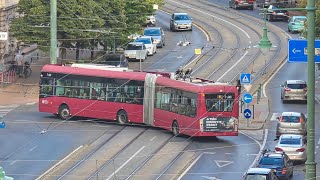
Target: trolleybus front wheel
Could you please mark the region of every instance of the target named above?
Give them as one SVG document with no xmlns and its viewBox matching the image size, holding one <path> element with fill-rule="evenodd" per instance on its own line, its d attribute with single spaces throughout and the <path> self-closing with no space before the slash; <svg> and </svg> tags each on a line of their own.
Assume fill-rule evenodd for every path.
<svg viewBox="0 0 320 180">
<path fill-rule="evenodd" d="M 59 117 L 63 120 L 68 120 L 70 117 L 70 111 L 68 106 L 64 104 L 60 106 L 59 109 Z"/>
</svg>

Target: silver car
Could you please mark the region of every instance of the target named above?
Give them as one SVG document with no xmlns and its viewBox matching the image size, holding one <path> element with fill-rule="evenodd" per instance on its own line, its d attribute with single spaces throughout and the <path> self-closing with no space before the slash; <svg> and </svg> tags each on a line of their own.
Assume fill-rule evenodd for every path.
<svg viewBox="0 0 320 180">
<path fill-rule="evenodd" d="M 286 80 L 282 86 L 281 84 L 281 98 L 283 102 L 284 103 L 286 103 L 288 101 L 298 101 L 296 100 L 307 102 L 307 85 L 306 81 L 300 80 Z"/>
<path fill-rule="evenodd" d="M 173 13 L 170 20 L 170 30 L 173 31 L 184 30 L 188 30 L 192 31 L 192 18 L 186 13 Z"/>
<path fill-rule="evenodd" d="M 284 152 L 288 155 L 290 159 L 294 161 L 298 161 L 305 162 L 307 159 L 307 152 L 306 150 L 307 146 L 307 142 L 305 137 L 301 135 L 289 134 L 283 134 L 285 135 L 281 135 L 278 143 L 275 148 L 275 151 L 278 152 Z"/>
<path fill-rule="evenodd" d="M 303 113 L 297 112 L 283 112 L 281 116 L 278 119 L 279 121 L 277 125 L 276 135 L 278 139 L 282 134 L 295 134 L 306 135 L 307 133 L 307 127 L 306 129 L 307 123 L 307 119 Z"/>
<path fill-rule="evenodd" d="M 144 29 L 144 36 L 149 36 L 153 37 L 154 41 L 155 44 L 156 42 L 157 47 L 161 47 L 161 49 L 164 45 L 165 47 L 165 36 L 164 32 L 161 27 L 148 27 Z"/>
<path fill-rule="evenodd" d="M 143 42 L 132 42 L 128 44 L 124 52 L 126 58 L 129 59 L 141 59 L 142 61 L 147 58 L 147 56 L 148 52 L 146 47 Z"/>
</svg>

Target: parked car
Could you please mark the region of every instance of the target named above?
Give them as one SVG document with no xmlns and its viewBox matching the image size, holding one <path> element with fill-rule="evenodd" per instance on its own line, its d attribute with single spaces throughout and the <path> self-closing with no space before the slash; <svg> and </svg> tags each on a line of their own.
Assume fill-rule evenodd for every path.
<svg viewBox="0 0 320 180">
<path fill-rule="evenodd" d="M 143 42 L 148 52 L 148 55 L 152 55 L 151 56 L 156 53 L 157 47 L 154 41 L 153 37 L 149 36 L 142 36 L 138 38 L 133 42 Z"/>
<path fill-rule="evenodd" d="M 170 29 L 171 31 L 184 30 L 188 30 L 192 31 L 192 18 L 186 13 L 174 13 L 171 15 L 170 24 Z"/>
<path fill-rule="evenodd" d="M 304 135 L 304 137 L 307 133 L 307 119 L 303 113 L 299 112 L 283 112 L 281 116 L 278 118 L 279 122 L 277 123 L 276 134 L 277 139 L 283 134 L 297 134 Z"/>
<path fill-rule="evenodd" d="M 283 85 L 280 85 L 281 89 L 281 98 L 283 102 L 284 103 L 286 103 L 288 101 L 298 101 L 296 100 L 302 101 L 306 103 L 307 101 L 307 85 L 306 81 L 300 80 L 286 80 Z"/>
<path fill-rule="evenodd" d="M 279 10 L 279 8 L 273 5 L 270 5 L 267 9 L 267 17 L 266 17 L 268 21 L 279 20 L 279 19 L 284 21 L 288 21 L 289 14 L 287 10 Z"/>
<path fill-rule="evenodd" d="M 288 156 L 284 152 L 280 153 L 272 151 L 265 150 L 260 158 L 258 162 L 257 167 L 262 168 L 266 168 L 271 169 L 275 172 L 277 177 L 280 179 L 286 179 L 286 180 L 292 177 L 293 175 L 293 163 Z"/>
<path fill-rule="evenodd" d="M 146 17 L 146 25 L 149 26 L 155 26 L 156 24 L 156 17 L 154 15 L 150 15 Z"/>
<path fill-rule="evenodd" d="M 128 60 L 132 59 L 136 59 L 140 60 L 139 55 L 138 56 L 139 50 L 141 53 L 143 58 L 141 58 L 142 61 L 147 58 L 147 56 L 148 52 L 146 47 L 143 42 L 132 42 L 128 44 L 124 52 L 125 56 Z"/>
<path fill-rule="evenodd" d="M 243 8 L 253 10 L 254 6 L 254 0 L 229 0 L 229 7 L 232 8 L 236 9 Z"/>
<path fill-rule="evenodd" d="M 250 168 L 244 175 L 242 179 L 245 180 L 278 180 L 277 176 L 276 176 L 274 171 L 272 169 L 264 168 Z"/>
<path fill-rule="evenodd" d="M 156 43 L 157 47 L 161 47 L 161 49 L 164 45 L 165 47 L 165 36 L 164 32 L 161 27 L 148 27 L 144 29 L 144 36 L 150 36 L 154 38 L 154 42 Z"/>
<path fill-rule="evenodd" d="M 285 154 L 287 154 L 291 160 L 296 161 L 306 162 L 307 158 L 307 150 L 306 152 L 307 144 L 306 137 L 301 135 L 289 134 L 284 134 L 282 135 L 281 135 L 278 143 L 275 148 L 275 151 L 278 152 L 285 152 Z"/>
<path fill-rule="evenodd" d="M 300 32 L 304 30 L 304 26 L 306 21 L 307 21 L 307 17 L 305 16 L 292 16 L 289 21 L 288 26 L 288 31 L 292 33 L 295 32 Z"/>
</svg>

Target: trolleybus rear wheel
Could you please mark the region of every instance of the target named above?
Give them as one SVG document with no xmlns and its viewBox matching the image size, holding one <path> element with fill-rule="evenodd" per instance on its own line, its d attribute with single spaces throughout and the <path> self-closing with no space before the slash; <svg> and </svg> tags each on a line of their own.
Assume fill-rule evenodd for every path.
<svg viewBox="0 0 320 180">
<path fill-rule="evenodd" d="M 174 121 L 172 125 L 172 131 L 174 136 L 178 136 L 180 132 L 179 131 L 179 126 L 177 121 Z"/>
<path fill-rule="evenodd" d="M 70 117 L 70 111 L 68 106 L 64 104 L 63 106 L 62 104 L 59 108 L 59 117 L 63 120 L 68 120 Z"/>
</svg>

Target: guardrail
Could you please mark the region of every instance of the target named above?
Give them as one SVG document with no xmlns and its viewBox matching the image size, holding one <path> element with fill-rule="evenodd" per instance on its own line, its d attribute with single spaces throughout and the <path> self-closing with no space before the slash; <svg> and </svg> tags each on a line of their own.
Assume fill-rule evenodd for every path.
<svg viewBox="0 0 320 180">
<path fill-rule="evenodd" d="M 1 87 L 3 87 L 14 82 L 15 82 L 16 78 L 16 72 L 12 70 L 8 71 L 0 72 L 0 83 Z"/>
</svg>

